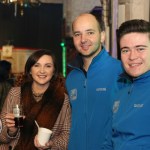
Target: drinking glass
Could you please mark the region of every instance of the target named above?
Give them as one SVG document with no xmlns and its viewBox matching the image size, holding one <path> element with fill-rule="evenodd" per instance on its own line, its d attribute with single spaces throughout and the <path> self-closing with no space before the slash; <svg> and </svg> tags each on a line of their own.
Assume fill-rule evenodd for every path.
<svg viewBox="0 0 150 150">
<path fill-rule="evenodd" d="M 20 127 L 19 128 L 22 127 L 23 127 L 23 105 L 21 104 L 16 104 L 14 105 L 13 106 L 13 112 L 15 119 L 14 117 L 15 123 L 15 127 L 18 127 L 16 128 Z"/>
</svg>

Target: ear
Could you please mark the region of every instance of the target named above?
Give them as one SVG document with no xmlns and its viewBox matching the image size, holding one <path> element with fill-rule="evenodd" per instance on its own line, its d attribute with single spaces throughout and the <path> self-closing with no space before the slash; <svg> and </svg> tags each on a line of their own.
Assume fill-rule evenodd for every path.
<svg viewBox="0 0 150 150">
<path fill-rule="evenodd" d="M 105 39 L 105 34 L 106 36 L 105 31 L 103 31 L 99 34 L 101 34 L 101 43 L 104 43 Z"/>
</svg>

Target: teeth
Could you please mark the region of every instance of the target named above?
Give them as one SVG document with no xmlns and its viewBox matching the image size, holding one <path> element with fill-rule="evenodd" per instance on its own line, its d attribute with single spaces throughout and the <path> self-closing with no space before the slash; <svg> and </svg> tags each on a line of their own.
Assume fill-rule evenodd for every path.
<svg viewBox="0 0 150 150">
<path fill-rule="evenodd" d="M 44 75 L 45 76 L 41 75 L 38 77 L 43 78 L 47 77 Z"/>
<path fill-rule="evenodd" d="M 137 66 L 137 64 L 132 64 L 129 66 Z"/>
<path fill-rule="evenodd" d="M 137 64 L 130 64 L 131 67 L 138 66 L 142 63 L 137 63 L 139 64 L 135 63 Z"/>
<path fill-rule="evenodd" d="M 82 46 L 82 49 L 87 50 L 88 50 L 89 47 L 87 46 Z"/>
</svg>

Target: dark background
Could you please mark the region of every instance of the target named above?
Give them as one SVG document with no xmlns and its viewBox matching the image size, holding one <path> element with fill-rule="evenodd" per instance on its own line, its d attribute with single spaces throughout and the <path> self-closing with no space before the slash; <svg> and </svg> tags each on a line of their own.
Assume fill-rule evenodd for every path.
<svg viewBox="0 0 150 150">
<path fill-rule="evenodd" d="M 0 4 L 0 47 L 9 43 L 13 45 L 16 47 L 32 49 L 41 49 L 39 48 L 49 49 L 53 50 L 56 55 L 58 59 L 60 71 L 61 69 L 61 56 L 61 52 L 62 50 L 60 44 L 62 40 L 63 14 L 63 5 L 61 4 L 52 4 L 42 3 L 33 6 L 29 5 L 26 7 L 20 7 L 20 5 L 17 6 L 17 13 L 16 17 L 14 14 L 15 10 L 14 8 L 15 8 L 14 4 Z M 21 14 L 21 10 L 23 10 L 23 17 Z"/>
</svg>

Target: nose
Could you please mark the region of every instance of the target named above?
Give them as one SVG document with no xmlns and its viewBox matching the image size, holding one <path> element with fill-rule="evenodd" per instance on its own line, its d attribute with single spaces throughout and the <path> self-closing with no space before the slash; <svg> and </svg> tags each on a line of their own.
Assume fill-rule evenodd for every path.
<svg viewBox="0 0 150 150">
<path fill-rule="evenodd" d="M 86 35 L 83 35 L 82 33 L 81 38 L 81 42 L 84 43 L 87 41 Z"/>
<path fill-rule="evenodd" d="M 138 58 L 138 56 L 137 51 L 132 49 L 130 52 L 129 58 L 130 60 L 134 60 Z"/>
<path fill-rule="evenodd" d="M 44 67 L 40 67 L 40 72 L 42 73 L 46 72 L 45 71 Z"/>
</svg>

